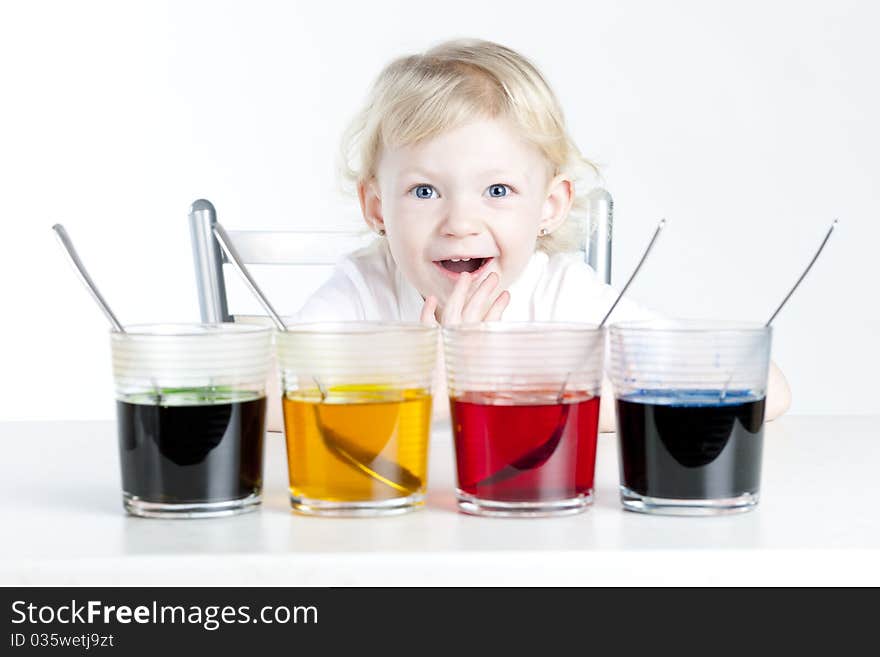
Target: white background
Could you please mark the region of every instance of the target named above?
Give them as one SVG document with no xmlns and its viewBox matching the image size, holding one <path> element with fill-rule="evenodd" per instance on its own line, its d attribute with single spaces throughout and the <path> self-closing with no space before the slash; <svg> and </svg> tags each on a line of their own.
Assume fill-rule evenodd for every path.
<svg viewBox="0 0 880 657">
<path fill-rule="evenodd" d="M 334 162 L 340 135 L 382 66 L 390 59 L 459 35 L 493 39 L 519 50 L 536 62 L 559 94 L 576 141 L 599 164 L 616 203 L 614 282 L 625 279 L 661 215 L 671 222 L 631 296 L 671 315 L 762 320 L 769 315 L 808 260 L 834 216 L 842 223 L 819 264 L 775 324 L 774 357 L 791 380 L 795 413 L 870 413 L 878 410 L 874 388 L 880 360 L 880 305 L 876 289 L 880 207 L 880 85 L 878 81 L 880 4 L 845 2 L 464 2 L 422 3 L 373 1 L 359 5 L 349 2 L 4 2 L 0 8 L 0 313 L 0 419 L 110 419 L 113 411 L 107 324 L 73 275 L 49 229 L 54 222 L 64 222 L 95 279 L 124 322 L 198 319 L 186 212 L 194 198 L 210 198 L 227 227 L 360 226 L 356 203 L 339 192 Z M 304 290 L 291 290 L 277 305 L 290 311 Z"/>
</svg>

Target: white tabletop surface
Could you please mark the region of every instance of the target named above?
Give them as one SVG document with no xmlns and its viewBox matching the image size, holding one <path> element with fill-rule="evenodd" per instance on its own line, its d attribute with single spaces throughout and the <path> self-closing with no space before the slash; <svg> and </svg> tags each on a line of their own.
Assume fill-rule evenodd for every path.
<svg viewBox="0 0 880 657">
<path fill-rule="evenodd" d="M 434 430 L 426 509 L 406 515 L 386 518 L 334 519 L 295 516 L 289 511 L 283 438 L 273 433 L 267 438 L 264 504 L 258 512 L 227 518 L 195 520 L 156 520 L 127 517 L 121 507 L 115 425 L 111 422 L 0 423 L 0 442 L 5 450 L 0 465 L 0 584 L 167 585 L 392 585 L 861 584 L 880 585 L 880 416 L 788 416 L 767 425 L 761 498 L 757 510 L 741 515 L 703 518 L 657 517 L 622 511 L 618 499 L 616 437 L 601 434 L 597 460 L 595 503 L 586 513 L 562 518 L 522 519 L 475 518 L 456 512 L 452 444 L 448 426 Z"/>
</svg>

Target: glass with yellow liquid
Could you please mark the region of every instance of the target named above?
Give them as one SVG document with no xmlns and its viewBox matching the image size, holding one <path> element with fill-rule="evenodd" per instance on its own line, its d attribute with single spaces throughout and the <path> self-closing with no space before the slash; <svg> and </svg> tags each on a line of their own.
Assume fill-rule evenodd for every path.
<svg viewBox="0 0 880 657">
<path fill-rule="evenodd" d="M 293 325 L 288 332 L 278 334 L 279 359 L 283 380 L 283 405 L 291 501 L 294 511 L 315 515 L 385 515 L 405 512 L 423 506 L 426 484 L 431 412 L 431 379 L 436 356 L 437 330 L 422 325 L 369 322 Z"/>
</svg>

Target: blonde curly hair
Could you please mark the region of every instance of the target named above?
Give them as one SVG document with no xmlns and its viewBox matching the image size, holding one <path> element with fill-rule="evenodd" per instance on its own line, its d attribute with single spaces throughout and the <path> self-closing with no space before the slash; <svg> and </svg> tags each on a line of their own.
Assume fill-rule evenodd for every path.
<svg viewBox="0 0 880 657">
<path fill-rule="evenodd" d="M 578 250 L 584 242 L 585 183 L 587 176 L 599 174 L 597 167 L 583 156 L 567 132 L 562 110 L 555 95 L 536 67 L 519 53 L 496 43 L 478 40 L 454 40 L 439 44 L 422 54 L 401 57 L 391 62 L 379 75 L 362 110 L 355 117 L 344 136 L 341 157 L 342 175 L 352 188 L 375 177 L 382 148 L 394 148 L 420 142 L 476 118 L 505 118 L 518 128 L 523 137 L 538 147 L 547 159 L 554 175 L 565 174 L 573 181 L 575 197 L 571 212 L 564 223 L 554 231 L 538 238 L 536 249 L 551 253 Z"/>
</svg>

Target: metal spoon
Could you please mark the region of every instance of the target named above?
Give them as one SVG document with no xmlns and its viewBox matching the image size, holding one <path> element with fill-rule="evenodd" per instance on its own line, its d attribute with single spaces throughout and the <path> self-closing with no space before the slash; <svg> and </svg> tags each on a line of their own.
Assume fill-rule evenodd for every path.
<svg viewBox="0 0 880 657">
<path fill-rule="evenodd" d="M 114 331 L 120 333 L 125 333 L 125 329 L 115 315 L 89 275 L 65 229 L 62 224 L 55 224 L 52 228 L 74 267 L 80 279 L 112 325 Z"/>
<path fill-rule="evenodd" d="M 829 228 L 820 245 L 808 264 L 791 289 L 767 321 L 764 326 L 769 327 L 804 279 L 815 263 L 825 247 L 832 233 L 840 221 L 836 218 Z M 734 369 L 730 374 L 723 387 L 720 394 L 720 399 L 724 400 L 729 387 L 736 372 Z"/>
<path fill-rule="evenodd" d="M 666 218 L 660 220 L 653 235 L 634 270 L 598 326 L 601 329 L 609 318 L 640 270 L 666 223 Z M 571 372 L 568 372 L 557 394 L 557 403 L 562 403 L 564 399 L 564 394 Z"/>
<path fill-rule="evenodd" d="M 768 328 L 784 306 L 804 279 L 813 266 L 826 245 L 832 233 L 838 224 L 838 219 L 835 219 L 832 223 L 818 249 L 803 272 L 794 285 L 768 320 L 764 326 Z"/>
<path fill-rule="evenodd" d="M 598 328 L 602 328 L 635 278 L 653 247 L 661 231 L 664 227 L 667 219 L 663 218 L 660 221 L 650 241 L 636 267 L 629 278 L 612 305 L 598 326 Z"/>
<path fill-rule="evenodd" d="M 478 487 L 500 483 L 517 475 L 526 470 L 533 469 L 542 465 L 550 458 L 561 440 L 568 420 L 569 405 L 564 405 L 558 423 L 548 439 L 526 453 L 522 456 L 493 474 L 477 483 Z M 644 264 L 666 222 L 665 218 L 660 220 L 652 237 L 634 270 L 612 305 L 598 326 L 602 328 Z M 565 397 L 565 390 L 572 372 L 568 372 L 556 395 L 556 403 L 562 405 Z"/>
<path fill-rule="evenodd" d="M 548 439 L 522 456 L 513 461 L 491 475 L 477 482 L 476 486 L 486 486 L 498 484 L 517 476 L 523 472 L 537 468 L 545 464 L 555 452 L 561 440 L 566 428 L 571 404 L 566 404 L 561 406 L 561 414 L 556 426 Z"/>
<path fill-rule="evenodd" d="M 255 281 L 245 266 L 231 240 L 221 224 L 217 223 L 213 227 L 213 233 L 218 242 L 237 271 L 241 276 L 248 287 L 267 312 L 279 330 L 285 332 L 288 330 L 286 325 Z"/>
<path fill-rule="evenodd" d="M 334 454 L 353 468 L 398 491 L 410 494 L 421 488 L 421 480 L 403 467 L 385 459 L 378 455 L 372 455 L 357 447 L 356 443 L 323 426 L 320 420 L 317 404 L 313 408 L 316 426 L 325 445 Z M 279 331 L 288 332 L 288 327 L 259 287 L 244 264 L 224 228 L 218 223 L 213 226 L 214 236 L 248 287 L 271 317 Z M 318 379 L 313 377 L 323 403 L 330 393 Z"/>
</svg>

